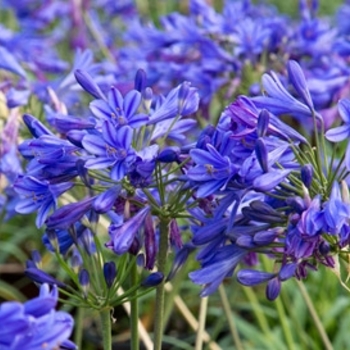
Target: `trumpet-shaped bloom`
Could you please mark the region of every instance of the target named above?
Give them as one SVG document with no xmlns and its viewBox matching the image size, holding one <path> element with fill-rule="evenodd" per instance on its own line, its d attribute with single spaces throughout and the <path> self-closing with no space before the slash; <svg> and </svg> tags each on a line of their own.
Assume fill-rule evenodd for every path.
<svg viewBox="0 0 350 350">
<path fill-rule="evenodd" d="M 60 195 L 72 187 L 73 183 L 64 183 L 52 185 L 47 181 L 41 181 L 31 176 L 27 176 L 18 178 L 14 185 L 14 188 L 18 194 L 23 195 L 25 198 L 20 201 L 16 206 L 16 211 L 23 214 L 31 213 L 37 211 L 36 224 L 38 228 L 43 225 L 50 211 L 56 209 L 57 199 Z"/>
<path fill-rule="evenodd" d="M 88 135 L 83 138 L 82 144 L 87 151 L 96 156 L 96 158 L 88 159 L 85 164 L 85 167 L 91 169 L 103 169 L 111 167 L 111 178 L 116 181 L 120 181 L 127 173 L 131 165 L 135 159 L 135 152 L 131 146 L 133 134 L 132 129 L 126 125 L 117 129 L 114 126 L 110 121 L 104 121 L 102 128 L 102 136 L 92 135 Z"/>
</svg>

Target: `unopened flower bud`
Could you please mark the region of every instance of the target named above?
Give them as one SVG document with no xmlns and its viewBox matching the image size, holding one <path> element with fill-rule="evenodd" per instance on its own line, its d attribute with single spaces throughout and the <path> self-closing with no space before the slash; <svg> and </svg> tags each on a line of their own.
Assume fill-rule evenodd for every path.
<svg viewBox="0 0 350 350">
<path fill-rule="evenodd" d="M 117 271 L 115 263 L 112 261 L 108 262 L 107 261 L 104 265 L 103 270 L 105 280 L 108 287 L 109 289 L 113 284 L 114 283 L 117 273 Z"/>
<path fill-rule="evenodd" d="M 267 110 L 263 109 L 260 113 L 258 117 L 257 128 L 257 133 L 259 138 L 265 136 L 267 132 L 269 124 L 270 116 L 269 118 L 269 113 Z"/>
<path fill-rule="evenodd" d="M 163 281 L 164 277 L 164 275 L 160 272 L 157 272 L 150 274 L 148 277 L 141 282 L 141 286 L 146 287 L 153 287 L 158 285 Z"/>
<path fill-rule="evenodd" d="M 87 296 L 90 285 L 90 279 L 88 271 L 85 269 L 83 269 L 79 272 L 78 279 L 81 286 L 85 297 Z"/>
<path fill-rule="evenodd" d="M 281 288 L 281 282 L 279 278 L 277 277 L 275 277 L 268 282 L 266 289 L 266 295 L 267 299 L 271 301 L 275 300 L 278 296 L 280 292 Z"/>
<path fill-rule="evenodd" d="M 305 164 L 301 169 L 301 179 L 306 187 L 309 188 L 311 185 L 313 177 L 313 168 L 311 164 Z"/>
</svg>

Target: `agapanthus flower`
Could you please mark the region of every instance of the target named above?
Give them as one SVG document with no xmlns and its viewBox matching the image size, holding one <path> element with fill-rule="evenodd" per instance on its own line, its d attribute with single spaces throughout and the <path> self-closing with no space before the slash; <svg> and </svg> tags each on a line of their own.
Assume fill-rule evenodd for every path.
<svg viewBox="0 0 350 350">
<path fill-rule="evenodd" d="M 51 292 L 48 284 L 43 284 L 40 289 L 40 294 L 38 297 L 28 301 L 23 304 L 15 301 L 5 302 L 0 305 L 0 321 L 2 325 L 0 332 L 0 349 L 11 349 L 15 350 L 24 349 L 33 350 L 46 347 L 49 349 L 57 348 L 58 349 L 76 349 L 77 347 L 69 339 L 73 329 L 74 321 L 72 317 L 67 313 L 62 311 L 56 311 L 55 308 L 57 304 L 58 296 L 57 286 L 53 286 Z"/>
<path fill-rule="evenodd" d="M 117 129 L 114 126 L 111 121 L 105 121 L 102 126 L 102 133 L 100 136 L 96 135 L 86 135 L 83 140 L 82 143 L 85 149 L 97 157 L 86 160 L 85 166 L 90 169 L 103 169 L 111 167 L 111 178 L 116 181 L 121 180 L 127 173 L 135 159 L 135 152 L 132 147 L 132 141 L 133 133 L 131 128 L 126 125 Z"/>
<path fill-rule="evenodd" d="M 24 197 L 16 207 L 16 211 L 23 214 L 29 214 L 27 213 L 37 212 L 36 224 L 38 228 L 43 225 L 50 212 L 56 209 L 57 205 L 57 200 L 59 196 L 74 186 L 73 184 L 68 182 L 59 184 L 52 185 L 47 181 L 41 181 L 31 176 L 24 176 L 17 179 L 14 185 L 15 192 Z"/>
</svg>

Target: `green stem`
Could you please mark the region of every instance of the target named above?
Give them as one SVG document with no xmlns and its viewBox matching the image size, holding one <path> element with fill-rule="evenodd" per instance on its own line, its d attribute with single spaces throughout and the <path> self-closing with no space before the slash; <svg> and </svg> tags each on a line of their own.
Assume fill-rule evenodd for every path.
<svg viewBox="0 0 350 350">
<path fill-rule="evenodd" d="M 82 307 L 78 307 L 76 311 L 75 322 L 74 342 L 77 345 L 78 349 L 81 349 L 83 332 L 83 324 L 84 314 L 84 310 Z"/>
<path fill-rule="evenodd" d="M 282 330 L 284 334 L 288 349 L 292 350 L 295 349 L 293 338 L 291 332 L 291 330 L 286 320 L 286 316 L 282 302 L 280 298 L 275 299 L 275 303 L 278 315 L 281 323 L 282 329 Z"/>
<path fill-rule="evenodd" d="M 330 350 L 334 349 L 331 343 L 319 317 L 317 313 L 305 287 L 303 283 L 297 280 L 298 281 L 296 281 L 301 293 L 306 304 L 315 323 L 315 325 L 322 339 L 324 345 L 324 349 Z"/>
<path fill-rule="evenodd" d="M 162 283 L 158 285 L 156 293 L 155 317 L 154 334 L 154 350 L 162 350 L 162 340 L 164 324 L 164 313 L 165 279 L 163 279 Z M 169 220 L 167 219 L 161 218 L 160 223 L 160 240 L 158 258 L 158 271 L 164 274 L 165 272 L 166 263 L 168 250 L 168 228 Z"/>
<path fill-rule="evenodd" d="M 231 311 L 230 303 L 225 290 L 225 287 L 221 284 L 219 287 L 219 292 L 224 311 L 226 316 L 231 333 L 235 346 L 236 350 L 243 350 L 243 346 L 241 341 L 234 321 L 233 314 Z"/>
<path fill-rule="evenodd" d="M 138 323 L 138 298 L 136 298 L 137 294 L 137 289 L 135 289 L 135 290 L 132 294 L 132 296 L 136 296 L 130 300 L 131 310 L 130 320 L 131 324 L 131 349 L 134 350 L 139 350 L 139 344 Z M 134 262 L 132 269 L 131 270 L 131 280 L 132 286 L 139 284 L 138 283 L 138 279 L 137 266 Z"/>
<path fill-rule="evenodd" d="M 107 308 L 100 311 L 101 327 L 102 332 L 103 350 L 112 350 L 112 340 L 111 321 L 111 317 L 110 310 L 111 309 Z"/>
</svg>

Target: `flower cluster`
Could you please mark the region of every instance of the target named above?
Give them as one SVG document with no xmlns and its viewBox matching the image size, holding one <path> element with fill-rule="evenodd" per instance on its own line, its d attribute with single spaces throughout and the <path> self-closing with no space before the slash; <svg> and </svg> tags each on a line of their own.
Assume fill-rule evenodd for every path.
<svg viewBox="0 0 350 350">
<path fill-rule="evenodd" d="M 340 144 L 350 136 L 349 64 L 348 27 L 344 18 L 350 5 L 339 8 L 337 28 L 317 15 L 317 1 L 300 0 L 300 20 L 294 21 L 267 5 L 255 5 L 249 1 L 226 2 L 222 13 L 217 12 L 203 0 L 190 0 L 189 14 L 172 13 L 161 18 L 159 27 L 141 20 L 130 2 L 97 1 L 88 2 L 53 2 L 46 6 L 23 1 L 15 6 L 18 23 L 31 35 L 27 38 L 10 30 L 0 37 L 0 68 L 6 72 L 4 83 L 0 85 L 2 105 L 0 116 L 7 116 L 1 131 L 0 166 L 0 210 L 6 208 L 6 220 L 16 213 L 36 213 L 36 226 L 45 230 L 42 242 L 58 261 L 63 271 L 59 279 L 45 272 L 35 256 L 27 262 L 25 274 L 42 287 L 40 297 L 24 304 L 6 303 L 0 307 L 0 322 L 8 325 L 0 342 L 0 346 L 19 349 L 22 345 L 75 348 L 68 340 L 73 321 L 63 313 L 54 313 L 59 287 L 73 305 L 104 311 L 141 296 L 153 287 L 172 279 L 194 249 L 201 268 L 190 273 L 191 281 L 204 287 L 201 296 L 212 294 L 224 279 L 237 272 L 238 282 L 250 286 L 267 282 L 266 296 L 271 301 L 279 296 L 282 282 L 294 277 L 301 279 L 321 265 L 334 270 L 347 257 L 350 240 L 350 195 L 347 181 L 350 170 L 350 145 Z M 71 68 L 58 57 L 55 46 L 65 44 L 59 25 L 69 26 L 73 34 L 69 45 L 77 48 Z M 128 14 L 122 22 L 104 24 L 105 12 Z M 106 58 L 95 63 L 88 39 L 94 40 Z M 176 253 L 170 271 L 166 261 L 170 250 Z M 123 42 L 116 49 L 111 39 L 116 32 Z M 43 41 L 35 39 L 42 32 L 52 33 Z M 274 266 L 270 268 L 258 265 L 268 260 Z M 216 121 L 214 107 L 222 112 Z"/>
<path fill-rule="evenodd" d="M 349 132 L 347 123 L 350 114 L 349 99 L 339 101 L 338 108 L 345 125 L 324 132 L 324 121 L 315 109 L 301 67 L 293 60 L 288 64 L 289 81 L 298 95 L 294 97 L 286 90 L 273 72 L 262 77 L 263 85 L 267 95 L 252 98 L 240 97 L 225 109 L 216 128 L 202 134 L 195 148 L 189 152 L 195 164 L 187 170 L 186 178 L 197 190 L 197 195 L 207 201 L 207 205 L 192 212 L 195 219 L 193 244 L 202 247 L 196 258 L 203 264 L 201 269 L 189 275 L 194 282 L 205 286 L 201 295 L 207 295 L 213 292 L 225 277 L 230 276 L 241 261 L 252 266 L 257 263 L 257 256 L 265 255 L 274 260 L 273 272 L 248 269 L 241 269 L 237 275 L 238 282 L 251 286 L 267 281 L 266 295 L 271 301 L 278 296 L 282 282 L 292 277 L 305 278 L 309 269 L 315 270 L 321 264 L 334 269 L 338 258 L 344 258 L 350 241 L 350 228 L 348 219 L 350 212 L 349 192 L 346 180 L 348 173 L 348 149 L 340 161 L 335 165 L 334 157 L 327 154 L 326 140 L 338 142 L 348 137 Z M 314 131 L 307 139 L 276 116 L 288 114 L 300 120 L 309 119 L 314 123 Z M 316 147 L 311 146 L 312 134 L 316 141 Z"/>
<path fill-rule="evenodd" d="M 0 349 L 23 349 L 34 350 L 40 348 L 70 350 L 77 349 L 75 345 L 69 339 L 73 329 L 73 319 L 68 313 L 61 311 L 56 311 L 55 308 L 57 303 L 58 295 L 57 286 L 54 285 L 51 290 L 48 284 L 43 284 L 40 289 L 40 295 L 36 298 L 30 300 L 22 304 L 14 301 L 5 302 L 0 305 L 0 321 L 2 325 L 0 332 Z"/>
</svg>

